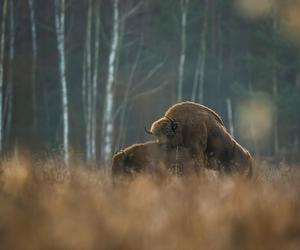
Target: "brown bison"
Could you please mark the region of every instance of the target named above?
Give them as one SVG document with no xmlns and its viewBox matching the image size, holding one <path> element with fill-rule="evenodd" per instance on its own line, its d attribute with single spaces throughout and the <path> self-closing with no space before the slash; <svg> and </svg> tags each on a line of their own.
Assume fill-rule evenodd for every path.
<svg viewBox="0 0 300 250">
<path fill-rule="evenodd" d="M 205 106 L 191 102 L 182 102 L 172 106 L 166 111 L 165 116 L 154 122 L 148 132 L 156 136 L 158 143 L 171 148 L 181 147 L 188 148 L 192 157 L 197 163 L 202 165 L 205 167 L 215 169 L 222 169 L 226 172 L 247 172 L 251 175 L 252 159 L 248 151 L 238 144 L 227 131 L 222 120 L 217 113 Z"/>
<path fill-rule="evenodd" d="M 134 144 L 114 154 L 112 161 L 112 172 L 113 176 L 122 175 L 131 175 L 132 173 L 147 172 L 154 172 L 159 171 L 163 169 L 179 174 L 184 174 L 191 170 L 196 169 L 193 162 L 188 149 L 180 147 L 176 148 L 169 149 L 161 145 L 154 141 L 149 141 L 149 142 L 137 144 Z"/>
<path fill-rule="evenodd" d="M 249 152 L 238 143 L 231 137 L 226 137 L 221 136 L 213 137 L 208 139 L 208 144 L 205 153 L 207 156 L 207 163 L 206 167 L 226 173 L 237 173 L 251 177 L 252 175 L 253 161 L 252 157 Z M 225 139 L 228 142 L 226 143 L 221 141 Z"/>
</svg>

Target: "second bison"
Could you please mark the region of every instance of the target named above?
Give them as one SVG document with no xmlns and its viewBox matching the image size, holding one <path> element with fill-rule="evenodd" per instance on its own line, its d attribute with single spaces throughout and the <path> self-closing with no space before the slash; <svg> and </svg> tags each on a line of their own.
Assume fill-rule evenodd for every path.
<svg viewBox="0 0 300 250">
<path fill-rule="evenodd" d="M 150 141 L 145 143 L 134 144 L 114 154 L 112 162 L 112 172 L 113 176 L 122 175 L 130 175 L 134 173 L 145 172 L 155 172 L 165 170 L 178 174 L 185 174 L 190 171 L 194 171 L 196 168 L 194 162 L 191 157 L 188 149 L 182 147 L 174 149 L 168 149 L 161 145 L 153 141 Z"/>
</svg>

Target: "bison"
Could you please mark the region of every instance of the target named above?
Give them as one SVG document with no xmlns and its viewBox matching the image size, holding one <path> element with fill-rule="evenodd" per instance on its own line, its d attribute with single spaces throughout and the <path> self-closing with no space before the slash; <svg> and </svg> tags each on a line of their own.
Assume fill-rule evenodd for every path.
<svg viewBox="0 0 300 250">
<path fill-rule="evenodd" d="M 208 168 L 221 170 L 222 168 L 226 172 L 247 172 L 251 176 L 252 163 L 252 159 L 248 151 L 238 144 L 227 131 L 222 120 L 216 112 L 203 105 L 191 102 L 182 102 L 174 105 L 167 110 L 165 116 L 152 123 L 150 131 L 147 132 L 156 136 L 158 143 L 167 147 L 172 148 L 181 147 L 188 148 L 192 157 L 198 164 Z"/>
<path fill-rule="evenodd" d="M 156 172 L 161 170 L 161 168 L 176 174 L 185 174 L 190 171 L 197 169 L 193 160 L 187 148 L 179 147 L 170 149 L 163 146 L 154 141 L 150 141 L 145 143 L 134 144 L 114 154 L 112 161 L 112 172 L 113 176 L 124 175 L 130 175 L 134 173 L 145 172 Z"/>
</svg>

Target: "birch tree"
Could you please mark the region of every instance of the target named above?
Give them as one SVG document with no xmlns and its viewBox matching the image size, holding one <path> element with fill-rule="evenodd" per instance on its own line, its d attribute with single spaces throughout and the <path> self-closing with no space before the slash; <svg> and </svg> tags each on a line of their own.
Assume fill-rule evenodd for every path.
<svg viewBox="0 0 300 250">
<path fill-rule="evenodd" d="M 219 3 L 219 6 L 217 16 L 217 33 L 218 51 L 217 70 L 217 85 L 218 89 L 217 92 L 220 93 L 221 93 L 222 87 L 223 69 L 223 38 L 222 19 L 222 4 Z M 217 99 L 219 103 L 219 107 L 220 109 L 223 105 L 222 104 L 222 98 L 221 98 L 217 96 Z"/>
<path fill-rule="evenodd" d="M 83 105 L 85 121 L 85 130 L 86 152 L 86 157 L 88 161 L 96 160 L 96 142 L 97 120 L 97 97 L 98 86 L 99 64 L 99 57 L 100 35 L 100 1 L 95 1 L 89 0 L 88 3 L 87 26 L 86 27 L 86 37 L 83 64 L 82 94 L 83 98 Z M 92 41 L 92 33 L 94 33 L 94 41 Z M 94 20 L 94 26 L 92 25 Z"/>
<path fill-rule="evenodd" d="M 99 57 L 100 35 L 100 1 L 96 1 L 95 25 L 95 29 L 94 58 L 94 68 L 93 72 L 92 99 L 92 110 L 91 131 L 91 148 L 92 160 L 96 160 L 96 143 L 97 121 L 97 106 L 98 86 L 99 64 Z"/>
<path fill-rule="evenodd" d="M 68 165 L 69 161 L 69 122 L 68 105 L 67 86 L 66 71 L 65 48 L 65 0 L 55 0 L 55 23 L 56 31 L 57 45 L 59 61 L 59 69 L 61 86 L 62 98 L 62 105 L 63 127 L 63 150 L 65 163 Z"/>
<path fill-rule="evenodd" d="M 296 126 L 294 128 L 293 134 L 294 134 L 293 138 L 295 139 L 293 141 L 294 151 L 298 152 L 297 151 L 298 147 L 299 149 L 300 139 L 300 122 L 296 122 Z M 296 74 L 294 88 L 295 93 L 300 93 L 300 74 L 299 69 Z M 300 121 L 300 118 L 298 118 L 298 121 Z M 298 56 L 299 58 L 299 55 Z"/>
<path fill-rule="evenodd" d="M 7 9 L 8 1 L 6 0 L 4 0 L 2 6 L 2 16 L 1 25 L 0 44 L 0 153 L 2 152 L 3 148 L 3 93 L 4 75 L 4 58 L 5 38 L 5 33 L 6 23 Z"/>
<path fill-rule="evenodd" d="M 9 50 L 8 71 L 8 77 L 4 103 L 4 110 L 3 114 L 4 116 L 5 124 L 3 124 L 5 133 L 3 135 L 4 138 L 3 143 L 4 143 L 3 148 L 9 144 L 10 135 L 12 122 L 13 100 L 13 81 L 14 69 L 15 47 L 15 32 L 14 11 L 14 4 L 13 0 L 10 0 L 9 3 Z"/>
<path fill-rule="evenodd" d="M 178 72 L 178 79 L 177 96 L 177 100 L 180 101 L 182 100 L 183 83 L 184 77 L 184 73 L 186 54 L 186 32 L 187 20 L 188 8 L 189 0 L 180 0 L 181 14 L 181 45 L 180 56 Z"/>
<path fill-rule="evenodd" d="M 32 48 L 32 54 L 33 58 L 32 65 L 31 73 L 32 93 L 32 100 L 33 120 L 33 129 L 35 130 L 37 126 L 37 118 L 36 89 L 36 76 L 37 56 L 37 47 L 36 28 L 36 24 L 35 11 L 34 0 L 28 0 L 30 13 L 31 30 Z"/>
<path fill-rule="evenodd" d="M 248 85 L 248 90 L 250 94 L 250 97 L 253 98 L 253 84 L 252 80 L 253 76 L 252 63 L 253 63 L 252 56 L 249 52 L 247 56 L 247 61 Z M 253 147 L 255 155 L 259 154 L 258 153 L 258 147 L 257 140 L 255 132 L 255 127 L 253 121 L 253 119 L 250 119 L 250 123 L 249 125 L 251 137 L 252 139 Z M 254 110 L 253 106 L 254 102 L 254 100 L 251 100 L 250 103 L 250 110 Z M 253 115 L 252 113 L 251 115 Z"/>
<path fill-rule="evenodd" d="M 208 8 L 209 0 L 205 0 L 205 5 L 203 13 L 204 13 L 203 19 L 203 23 L 201 35 L 200 45 L 198 57 L 196 67 L 193 84 L 192 94 L 192 98 L 191 96 L 192 101 L 197 101 L 197 97 L 200 103 L 203 103 L 204 96 L 204 92 L 205 70 L 206 62 L 207 38 L 208 16 Z"/>
<path fill-rule="evenodd" d="M 274 152 L 276 155 L 279 151 L 278 126 L 278 122 L 277 107 L 276 103 L 278 94 L 278 81 L 276 69 L 275 63 L 273 61 L 272 70 L 272 82 L 273 86 L 272 87 L 274 103 L 274 115 L 273 128 L 274 146 Z"/>
<path fill-rule="evenodd" d="M 91 112 L 92 108 L 92 91 L 91 87 L 92 83 L 92 70 L 91 49 L 92 15 L 92 11 L 93 7 L 92 4 L 92 0 L 89 0 L 88 3 L 87 25 L 86 28 L 86 36 L 84 56 L 83 69 L 83 79 L 82 83 L 83 97 L 83 102 L 85 121 L 85 130 L 86 152 L 86 156 L 88 161 L 92 160 L 91 159 L 91 124 L 92 116 Z"/>
<path fill-rule="evenodd" d="M 274 120 L 273 124 L 274 128 L 273 127 L 274 146 L 274 152 L 276 155 L 279 151 L 279 143 L 278 128 L 278 124 L 277 105 L 276 105 L 278 94 L 278 80 L 276 62 L 275 57 L 272 62 L 272 88 L 274 103 Z M 276 34 L 278 30 L 276 17 L 274 14 L 273 25 L 273 33 Z"/>
<path fill-rule="evenodd" d="M 109 57 L 108 72 L 108 78 L 106 86 L 105 95 L 104 109 L 103 116 L 103 124 L 102 129 L 103 133 L 102 144 L 102 156 L 104 163 L 108 164 L 110 160 L 112 152 L 113 141 L 114 129 L 113 121 L 114 99 L 114 89 L 113 89 L 116 78 L 116 65 L 117 53 L 119 38 L 119 0 L 113 0 L 113 28 L 111 41 L 111 45 Z"/>
<path fill-rule="evenodd" d="M 226 100 L 227 114 L 228 118 L 229 130 L 231 135 L 234 136 L 234 129 L 233 122 L 232 107 L 231 98 L 227 98 Z"/>
</svg>

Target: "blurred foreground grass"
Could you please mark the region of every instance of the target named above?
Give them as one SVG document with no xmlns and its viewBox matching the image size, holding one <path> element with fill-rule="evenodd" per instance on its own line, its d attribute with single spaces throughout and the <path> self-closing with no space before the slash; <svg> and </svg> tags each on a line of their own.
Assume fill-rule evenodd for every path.
<svg viewBox="0 0 300 250">
<path fill-rule="evenodd" d="M 79 163 L 72 164 L 68 172 L 57 159 L 41 163 L 35 163 L 25 158 L 13 158 L 3 162 L 0 171 L 0 249 L 26 250 L 43 249 L 125 249 L 240 249 L 300 249 L 300 167 L 282 164 L 275 167 L 263 162 L 256 163 L 254 180 L 249 181 L 242 179 L 221 177 L 210 171 L 205 172 L 200 176 L 177 177 L 165 175 L 157 177 L 146 175 L 139 176 L 129 181 L 113 183 L 109 172 L 90 169 Z"/>
</svg>

